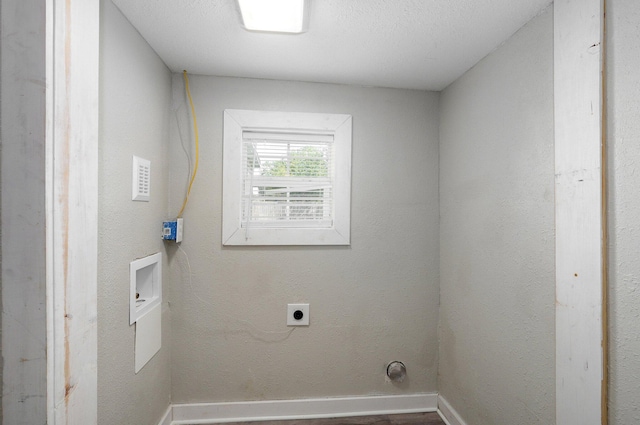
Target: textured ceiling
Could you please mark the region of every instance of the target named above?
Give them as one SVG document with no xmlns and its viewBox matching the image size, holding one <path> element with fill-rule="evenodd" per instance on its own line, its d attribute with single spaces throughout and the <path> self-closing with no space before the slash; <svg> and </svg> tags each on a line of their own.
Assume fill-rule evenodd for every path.
<svg viewBox="0 0 640 425">
<path fill-rule="evenodd" d="M 493 50 L 549 4 L 552 0 L 311 0 L 309 31 L 299 36 L 250 32 L 243 29 L 235 0 L 112 0 L 174 72 L 185 69 L 194 74 L 321 82 L 415 89 L 441 90 Z"/>
</svg>

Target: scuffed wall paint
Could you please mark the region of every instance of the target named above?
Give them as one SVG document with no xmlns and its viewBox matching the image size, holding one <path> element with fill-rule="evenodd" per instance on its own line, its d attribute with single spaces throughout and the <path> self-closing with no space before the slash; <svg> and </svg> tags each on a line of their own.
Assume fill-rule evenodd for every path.
<svg viewBox="0 0 640 425">
<path fill-rule="evenodd" d="M 554 424 L 555 396 L 555 325 L 553 103 L 553 25 L 551 7 L 441 93 L 440 128 L 440 229 L 441 311 L 439 391 L 467 422 L 474 425 Z"/>
<path fill-rule="evenodd" d="M 1 282 L 2 290 L 1 337 L 2 355 L 0 423 L 15 425 L 43 424 L 47 421 L 46 388 L 45 241 L 45 13 L 45 3 L 33 0 L 2 0 L 0 7 L 0 104 L 1 178 L 2 186 L 1 201 L 2 265 Z"/>
<path fill-rule="evenodd" d="M 171 74 L 162 61 L 109 0 L 103 0 L 101 6 L 100 123 L 99 214 L 98 365 L 98 425 L 156 425 L 170 403 L 170 326 L 167 279 L 163 279 L 162 348 L 138 374 L 134 374 L 134 348 L 135 326 L 129 326 L 129 262 L 165 249 L 160 238 L 162 221 L 166 218 L 168 198 L 168 169 L 167 162 Z M 131 202 L 132 154 L 151 160 L 151 202 Z M 166 255 L 162 260 L 166 266 Z"/>
<path fill-rule="evenodd" d="M 640 186 L 640 119 L 640 73 L 640 4 L 634 0 L 607 0 L 606 43 L 607 106 L 608 180 L 609 252 L 609 328 L 610 346 L 609 421 L 611 425 L 622 425 L 640 423 L 640 263 L 638 256 L 640 241 L 640 198 L 637 191 Z"/>
<path fill-rule="evenodd" d="M 190 77 L 201 137 L 199 170 L 184 217 L 184 253 L 173 248 L 170 253 L 173 342 L 172 371 L 173 401 L 179 403 L 418 393 L 436 392 L 438 296 L 438 95 L 429 92 L 201 76 Z M 222 116 L 224 108 L 310 112 L 344 113 L 353 115 L 351 247 L 221 247 Z M 188 174 L 186 158 L 174 123 L 171 147 L 171 214 L 176 214 L 181 205 Z M 286 303 L 310 302 L 310 327 L 291 330 L 286 327 Z M 187 117 L 181 75 L 173 75 L 173 103 L 187 144 L 190 122 Z M 405 362 L 408 379 L 394 386 L 386 377 L 386 364 L 394 359 Z"/>
</svg>

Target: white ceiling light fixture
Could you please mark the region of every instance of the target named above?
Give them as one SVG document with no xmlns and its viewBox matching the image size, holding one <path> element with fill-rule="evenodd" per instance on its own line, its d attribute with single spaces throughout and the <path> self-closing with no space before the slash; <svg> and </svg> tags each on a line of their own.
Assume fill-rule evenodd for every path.
<svg viewBox="0 0 640 425">
<path fill-rule="evenodd" d="M 308 25 L 308 18 L 309 0 L 238 0 L 244 26 L 247 30 L 268 32 L 293 33 L 293 34 L 306 32 Z"/>
</svg>

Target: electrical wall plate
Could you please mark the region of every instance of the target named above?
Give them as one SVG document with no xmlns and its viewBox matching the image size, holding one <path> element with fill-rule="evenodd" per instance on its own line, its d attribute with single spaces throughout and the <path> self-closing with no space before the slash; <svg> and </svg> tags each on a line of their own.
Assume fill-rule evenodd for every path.
<svg viewBox="0 0 640 425">
<path fill-rule="evenodd" d="M 309 311 L 309 304 L 308 303 L 304 304 L 287 304 L 287 326 L 309 326 L 309 317 L 310 319 Z"/>
</svg>

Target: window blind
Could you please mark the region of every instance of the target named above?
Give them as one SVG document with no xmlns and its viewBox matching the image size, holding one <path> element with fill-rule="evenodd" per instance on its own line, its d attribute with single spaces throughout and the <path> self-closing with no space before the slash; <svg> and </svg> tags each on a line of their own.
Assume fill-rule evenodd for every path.
<svg viewBox="0 0 640 425">
<path fill-rule="evenodd" d="M 333 167 L 334 139 L 333 134 L 315 133 L 301 133 L 293 131 L 272 132 L 243 130 L 242 157 L 243 189 L 241 215 L 241 226 L 246 229 L 253 228 L 329 228 L 333 226 L 334 212 L 334 171 Z"/>
</svg>

